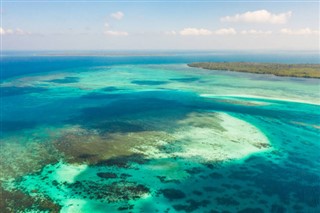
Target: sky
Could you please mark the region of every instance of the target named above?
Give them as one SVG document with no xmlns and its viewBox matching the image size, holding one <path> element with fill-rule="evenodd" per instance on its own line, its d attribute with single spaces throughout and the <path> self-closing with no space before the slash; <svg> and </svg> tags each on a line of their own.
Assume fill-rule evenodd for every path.
<svg viewBox="0 0 320 213">
<path fill-rule="evenodd" d="M 0 31 L 3 50 L 154 50 L 264 50 L 319 50 L 320 6 L 320 1 L 289 1 L 285 0 L 257 1 L 250 0 L 244 1 L 228 0 L 224 1 L 206 0 L 198 1 L 184 0 L 145 0 L 131 1 L 127 0 L 107 1 L 99 0 L 95 1 L 57 0 L 1 0 L 0 10 L 1 18 L 1 26 Z"/>
</svg>

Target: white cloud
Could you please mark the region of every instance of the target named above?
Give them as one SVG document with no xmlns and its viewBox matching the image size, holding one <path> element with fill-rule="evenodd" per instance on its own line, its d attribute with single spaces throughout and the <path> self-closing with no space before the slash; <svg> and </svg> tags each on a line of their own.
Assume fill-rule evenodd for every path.
<svg viewBox="0 0 320 213">
<path fill-rule="evenodd" d="M 14 30 L 12 29 L 7 29 L 6 31 L 5 29 L 5 34 L 14 34 Z"/>
<path fill-rule="evenodd" d="M 237 34 L 236 30 L 233 28 L 224 28 L 213 31 L 211 31 L 207 29 L 199 28 L 201 29 L 195 28 L 185 28 L 178 33 L 183 36 L 200 36 L 217 35 L 233 35 Z"/>
<path fill-rule="evenodd" d="M 19 28 L 18 28 L 14 30 L 15 29 L 5 29 L 1 27 L 0 28 L 0 35 L 28 35 L 32 33 L 28 32 L 27 32 Z"/>
<path fill-rule="evenodd" d="M 6 33 L 4 29 L 1 27 L 0 28 L 0 35 L 4 35 Z"/>
<path fill-rule="evenodd" d="M 8 29 L 0 28 L 0 33 L 1 35 L 5 35 L 14 34 L 14 30 L 10 29 Z"/>
<path fill-rule="evenodd" d="M 309 28 L 304 28 L 292 30 L 293 29 L 284 28 L 280 30 L 281 35 L 282 34 L 293 35 L 318 35 L 320 34 L 319 30 L 313 30 Z"/>
<path fill-rule="evenodd" d="M 104 34 L 106 35 L 115 36 L 127 36 L 129 35 L 128 32 L 122 31 L 111 30 L 111 28 L 108 22 L 105 22 L 104 27 L 105 25 L 105 30 Z"/>
<path fill-rule="evenodd" d="M 235 29 L 233 28 L 221 28 L 223 29 L 219 29 L 215 31 L 214 30 L 214 34 L 219 35 L 235 35 L 237 33 Z"/>
<path fill-rule="evenodd" d="M 20 35 L 25 35 L 30 33 L 26 32 L 19 28 L 18 28 L 15 30 L 15 34 Z"/>
<path fill-rule="evenodd" d="M 249 11 L 241 14 L 237 14 L 233 16 L 229 16 L 223 17 L 220 20 L 224 22 L 237 22 L 256 23 L 261 23 L 280 24 L 285 24 L 291 16 L 293 12 L 289 11 L 284 13 L 274 14 L 266 10 L 259 10 L 255 11 Z"/>
<path fill-rule="evenodd" d="M 245 30 L 241 31 L 241 34 L 246 35 L 268 35 L 272 34 L 272 31 L 268 31 L 256 30 L 253 29 L 249 30 Z"/>
<path fill-rule="evenodd" d="M 209 30 L 205 29 L 201 28 L 202 29 L 192 28 L 186 28 L 180 31 L 180 35 L 187 36 L 191 35 L 195 36 L 204 35 L 210 35 L 213 33 Z"/>
<path fill-rule="evenodd" d="M 115 19 L 120 20 L 124 17 L 124 13 L 120 11 L 114 13 L 113 12 L 110 16 Z"/>
<path fill-rule="evenodd" d="M 174 35 L 173 36 L 177 34 L 177 32 L 173 30 L 171 31 L 167 31 L 166 30 L 165 35 L 172 35 L 170 36 Z"/>
<path fill-rule="evenodd" d="M 128 32 L 122 31 L 116 31 L 109 30 L 105 31 L 106 36 L 107 35 L 114 36 L 128 36 L 129 35 Z"/>
</svg>

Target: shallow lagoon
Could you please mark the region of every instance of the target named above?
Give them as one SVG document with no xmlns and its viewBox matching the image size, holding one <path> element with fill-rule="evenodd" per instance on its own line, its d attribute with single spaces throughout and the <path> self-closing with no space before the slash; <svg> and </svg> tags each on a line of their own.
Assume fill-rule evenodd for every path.
<svg viewBox="0 0 320 213">
<path fill-rule="evenodd" d="M 319 80 L 280 77 L 242 73 L 212 71 L 190 68 L 183 64 L 156 64 L 148 65 L 125 65 L 96 66 L 59 70 L 42 74 L 37 73 L 5 79 L 2 83 L 2 112 L 1 166 L 2 207 L 19 212 L 58 212 L 267 212 L 320 212 L 319 132 Z"/>
</svg>

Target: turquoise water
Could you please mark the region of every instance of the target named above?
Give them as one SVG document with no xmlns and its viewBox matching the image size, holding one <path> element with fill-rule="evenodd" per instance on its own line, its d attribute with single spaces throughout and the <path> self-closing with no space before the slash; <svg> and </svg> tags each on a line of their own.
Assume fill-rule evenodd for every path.
<svg viewBox="0 0 320 213">
<path fill-rule="evenodd" d="M 320 120 L 319 105 L 320 83 L 318 79 L 290 78 L 244 73 L 213 71 L 191 68 L 185 64 L 194 61 L 268 61 L 296 63 L 319 63 L 314 55 L 285 54 L 281 55 L 207 53 L 177 53 L 164 56 L 51 57 L 23 55 L 18 57 L 9 55 L 3 58 L 1 90 L 2 110 L 0 180 L 2 191 L 0 208 L 5 212 L 320 212 L 320 164 L 319 147 Z"/>
</svg>

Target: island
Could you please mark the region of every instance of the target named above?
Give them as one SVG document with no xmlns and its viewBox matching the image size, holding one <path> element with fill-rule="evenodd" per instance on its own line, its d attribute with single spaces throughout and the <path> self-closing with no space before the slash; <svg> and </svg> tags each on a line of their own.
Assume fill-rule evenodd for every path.
<svg viewBox="0 0 320 213">
<path fill-rule="evenodd" d="M 270 74 L 278 76 L 296 77 L 309 78 L 320 78 L 320 64 L 293 64 L 271 63 L 263 63 L 241 62 L 197 62 L 188 64 L 189 67 L 203 68 L 204 69 L 214 70 L 231 71 L 244 72 L 260 74 Z"/>
</svg>

